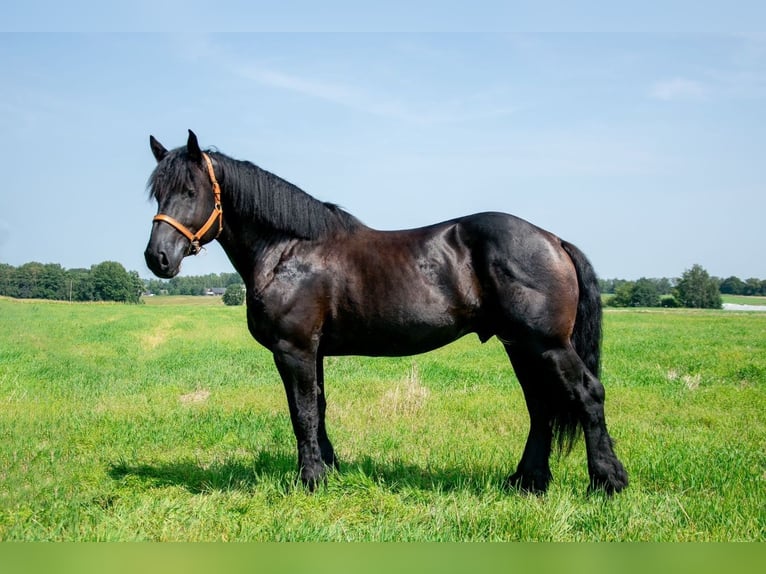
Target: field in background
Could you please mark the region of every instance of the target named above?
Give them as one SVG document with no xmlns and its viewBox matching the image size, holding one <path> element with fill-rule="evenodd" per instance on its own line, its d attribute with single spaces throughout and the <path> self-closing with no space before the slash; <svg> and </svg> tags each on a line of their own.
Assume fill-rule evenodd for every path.
<svg viewBox="0 0 766 574">
<path fill-rule="evenodd" d="M 722 299 L 724 303 L 730 303 L 742 305 L 762 306 L 766 306 L 766 297 L 758 296 L 727 295 L 722 295 Z"/>
<path fill-rule="evenodd" d="M 296 453 L 284 393 L 269 354 L 248 337 L 244 307 L 225 307 L 217 297 L 174 298 L 154 297 L 144 305 L 54 303 L 0 299 L 0 540 L 766 540 L 766 336 L 766 314 L 716 311 L 656 310 L 609 310 L 605 315 L 603 380 L 607 389 L 607 420 L 632 482 L 627 491 L 613 498 L 586 494 L 587 476 L 582 441 L 568 458 L 553 459 L 554 481 L 547 496 L 537 497 L 502 490 L 502 482 L 518 461 L 529 428 L 523 398 L 501 346 L 494 341 L 481 346 L 473 336 L 433 353 L 400 359 L 327 358 L 328 427 L 343 466 L 313 495 L 295 484 Z"/>
<path fill-rule="evenodd" d="M 222 296 L 205 296 L 175 295 L 171 296 L 165 295 L 157 296 L 142 296 L 141 303 L 153 306 L 181 305 L 200 306 L 223 306 Z"/>
</svg>

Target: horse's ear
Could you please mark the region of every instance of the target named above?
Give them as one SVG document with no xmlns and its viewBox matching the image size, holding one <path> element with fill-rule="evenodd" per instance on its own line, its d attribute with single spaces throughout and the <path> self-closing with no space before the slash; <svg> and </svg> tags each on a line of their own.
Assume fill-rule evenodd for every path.
<svg viewBox="0 0 766 574">
<path fill-rule="evenodd" d="M 150 145 L 152 152 L 158 163 L 168 154 L 167 149 L 158 141 L 153 137 L 155 136 L 150 135 Z"/>
<path fill-rule="evenodd" d="M 187 153 L 190 159 L 193 161 L 200 163 L 202 162 L 202 152 L 199 146 L 198 142 L 197 137 L 192 130 L 187 130 L 189 131 L 189 135 L 187 143 Z"/>
</svg>

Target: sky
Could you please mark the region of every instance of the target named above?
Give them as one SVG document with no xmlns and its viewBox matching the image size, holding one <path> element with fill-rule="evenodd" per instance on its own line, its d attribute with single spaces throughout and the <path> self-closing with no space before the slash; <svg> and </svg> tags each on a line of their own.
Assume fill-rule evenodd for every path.
<svg viewBox="0 0 766 574">
<path fill-rule="evenodd" d="M 666 19 L 609 12 L 598 26 L 586 26 L 588 13 L 561 14 L 528 27 L 503 25 L 512 14 L 504 2 L 480 23 L 458 11 L 450 18 L 450 3 L 415 3 L 419 17 L 442 6 L 436 19 L 396 20 L 396 12 L 362 12 L 338 24 L 323 13 L 314 20 L 304 11 L 293 21 L 285 10 L 241 1 L 228 19 L 212 13 L 209 30 L 197 16 L 208 5 L 192 0 L 184 3 L 182 32 L 163 26 L 179 3 L 135 2 L 131 11 L 100 1 L 101 12 L 83 19 L 61 8 L 42 11 L 30 0 L 11 13 L 6 5 L 0 37 L 0 263 L 44 262 L 77 269 L 112 259 L 148 278 L 152 275 L 142 260 L 156 206 L 149 201 L 145 184 L 155 164 L 148 142 L 151 133 L 169 149 L 185 144 L 188 129 L 194 129 L 201 144 L 276 173 L 321 200 L 339 204 L 369 225 L 381 229 L 410 228 L 485 210 L 511 212 L 580 246 L 603 278 L 677 277 L 697 263 L 714 275 L 766 278 L 763 244 L 766 213 L 766 33 L 764 9 L 734 3 L 728 9 L 684 11 L 691 3 L 669 3 L 688 18 L 675 27 Z M 183 275 L 234 271 L 220 247 L 212 243 L 201 256 L 186 258 Z M 731 22 L 732 10 L 744 18 Z"/>
</svg>

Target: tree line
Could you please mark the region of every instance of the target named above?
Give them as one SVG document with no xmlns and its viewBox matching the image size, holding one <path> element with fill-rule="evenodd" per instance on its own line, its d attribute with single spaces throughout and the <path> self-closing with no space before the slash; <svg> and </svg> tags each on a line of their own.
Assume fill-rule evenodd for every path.
<svg viewBox="0 0 766 574">
<path fill-rule="evenodd" d="M 227 304 L 241 304 L 241 279 L 237 273 L 210 274 L 201 276 L 177 277 L 169 280 L 151 279 L 141 279 L 137 271 L 127 271 L 119 262 L 105 261 L 88 268 L 65 269 L 60 264 L 31 262 L 16 267 L 0 262 L 0 295 L 17 298 L 59 300 L 85 302 L 90 301 L 114 301 L 130 303 L 139 303 L 142 295 L 207 295 L 210 289 L 219 289 L 222 294 L 234 286 L 226 300 Z"/>
<path fill-rule="evenodd" d="M 210 274 L 198 276 L 177 276 L 169 280 L 157 279 L 155 278 L 144 280 L 146 292 L 155 295 L 207 295 L 209 289 L 225 289 L 231 286 L 242 285 L 242 280 L 237 273 L 221 273 L 219 274 Z"/>
<path fill-rule="evenodd" d="M 606 300 L 606 305 L 615 307 L 679 307 L 702 308 L 721 308 L 722 304 L 721 294 L 759 296 L 766 296 L 766 280 L 751 278 L 744 280 L 734 276 L 723 279 L 712 276 L 700 265 L 695 265 L 690 269 L 686 270 L 679 279 L 659 278 L 641 278 L 635 281 L 629 281 L 617 279 L 600 280 L 601 293 L 611 295 Z"/>
<path fill-rule="evenodd" d="M 87 268 L 65 269 L 60 264 L 48 263 L 30 262 L 17 267 L 0 263 L 0 295 L 18 298 L 43 299 L 77 301 L 116 301 L 132 303 L 138 303 L 145 288 L 143 281 L 135 271 L 127 271 L 119 262 L 106 261 Z"/>
</svg>

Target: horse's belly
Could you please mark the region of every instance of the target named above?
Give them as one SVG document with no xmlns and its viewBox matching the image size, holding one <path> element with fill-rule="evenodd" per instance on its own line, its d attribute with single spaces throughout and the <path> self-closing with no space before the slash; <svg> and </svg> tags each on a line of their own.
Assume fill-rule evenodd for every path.
<svg viewBox="0 0 766 574">
<path fill-rule="evenodd" d="M 471 275 L 453 270 L 439 277 L 436 272 L 428 272 L 422 263 L 419 267 L 390 268 L 390 272 L 377 274 L 377 281 L 348 282 L 334 293 L 332 309 L 322 333 L 322 345 L 324 354 L 353 354 L 373 356 L 403 356 L 426 352 L 441 347 L 470 332 L 477 330 L 480 305 Z M 445 264 L 442 268 L 450 268 Z"/>
<path fill-rule="evenodd" d="M 427 352 L 443 346 L 475 330 L 472 318 L 465 313 L 451 312 L 428 312 L 428 309 L 419 309 L 417 313 L 394 313 L 389 316 L 358 316 L 353 319 L 334 321 L 328 324 L 322 335 L 321 344 L 322 354 L 329 355 L 404 356 Z"/>
</svg>

